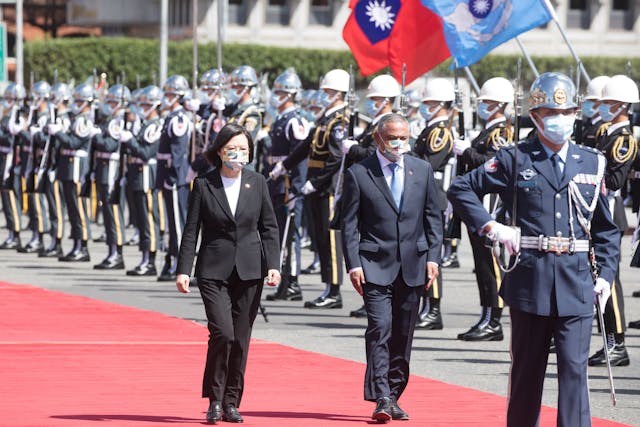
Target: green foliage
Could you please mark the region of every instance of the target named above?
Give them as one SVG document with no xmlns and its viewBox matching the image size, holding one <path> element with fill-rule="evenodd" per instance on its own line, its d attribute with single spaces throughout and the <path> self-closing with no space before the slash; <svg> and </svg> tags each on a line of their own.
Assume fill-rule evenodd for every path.
<svg viewBox="0 0 640 427">
<path fill-rule="evenodd" d="M 25 43 L 25 76 L 32 70 L 37 79 L 53 80 L 54 70 L 58 70 L 59 79 L 81 81 L 90 76 L 94 67 L 99 73 L 106 72 L 110 82 L 114 82 L 121 71 L 126 73 L 128 85 L 133 87 L 138 75 L 142 86 L 151 84 L 159 63 L 159 45 L 158 40 L 126 38 L 103 38 L 58 39 Z M 333 68 L 348 69 L 351 64 L 356 72 L 358 89 L 364 88 L 373 76 L 365 78 L 358 74 L 356 63 L 350 51 L 286 48 L 230 43 L 223 46 L 223 69 L 229 71 L 241 64 L 250 64 L 260 73 L 268 73 L 270 82 L 285 69 L 294 66 L 305 87 L 316 88 L 323 73 Z M 501 76 L 515 80 L 518 56 L 490 55 L 470 68 L 479 84 L 492 77 Z M 169 42 L 168 75 L 181 74 L 192 80 L 192 44 L 188 42 Z M 585 57 L 582 61 L 590 76 L 622 74 L 626 73 L 627 58 Z M 534 57 L 533 61 L 540 72 L 549 71 L 559 71 L 569 74 L 575 72 L 575 63 L 569 55 L 561 57 Z M 216 44 L 199 45 L 199 73 L 203 72 L 216 66 Z M 522 65 L 522 87 L 526 90 L 534 79 L 533 73 L 524 59 Z M 435 76 L 453 76 L 453 71 L 449 69 L 451 61 L 447 60 L 430 73 Z M 635 77 L 640 75 L 640 57 L 631 59 Z"/>
</svg>

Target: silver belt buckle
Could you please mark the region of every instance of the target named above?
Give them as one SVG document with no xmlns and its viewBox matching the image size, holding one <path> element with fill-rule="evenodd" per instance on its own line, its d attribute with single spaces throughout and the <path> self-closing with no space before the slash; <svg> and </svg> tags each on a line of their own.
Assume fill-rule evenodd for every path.
<svg viewBox="0 0 640 427">
<path fill-rule="evenodd" d="M 555 252 L 556 255 L 560 255 L 568 251 L 569 247 L 568 242 L 563 241 L 563 237 L 547 237 L 547 252 Z"/>
</svg>

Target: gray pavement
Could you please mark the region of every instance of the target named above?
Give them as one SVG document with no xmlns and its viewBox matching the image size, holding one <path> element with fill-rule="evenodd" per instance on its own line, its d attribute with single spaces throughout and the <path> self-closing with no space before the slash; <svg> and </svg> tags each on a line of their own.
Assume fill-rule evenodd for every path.
<svg viewBox="0 0 640 427">
<path fill-rule="evenodd" d="M 438 331 L 416 330 L 411 368 L 414 374 L 496 394 L 506 397 L 509 368 L 509 350 L 510 328 L 507 309 L 503 318 L 506 339 L 502 342 L 468 343 L 458 341 L 455 337 L 476 322 L 479 312 L 477 289 L 472 271 L 473 265 L 468 239 L 463 238 L 460 252 L 462 268 L 444 270 L 444 295 L 442 305 L 445 329 Z M 0 280 L 31 285 L 164 313 L 206 324 L 205 313 L 196 287 L 190 295 L 178 294 L 173 283 L 159 283 L 153 278 L 130 278 L 121 271 L 100 272 L 92 269 L 106 255 L 106 244 L 91 242 L 91 263 L 64 263 L 27 254 L 19 254 L 13 251 L 0 251 Z M 301 302 L 265 302 L 269 323 L 258 316 L 252 337 L 364 363 L 364 335 L 366 320 L 349 318 L 348 312 L 361 306 L 361 299 L 351 287 L 346 276 L 342 291 L 344 309 L 322 310 L 303 309 Z M 606 368 L 589 368 L 592 416 L 635 425 L 640 425 L 640 330 L 630 329 L 627 334 L 626 344 L 631 358 L 631 366 L 614 368 L 618 405 L 613 409 L 610 402 Z M 640 289 L 639 270 L 630 268 L 630 237 L 624 236 L 621 279 L 625 289 L 627 321 L 640 319 L 640 298 L 632 298 L 630 293 Z M 555 407 L 557 398 L 556 366 L 555 355 L 550 355 L 543 404 Z M 305 299 L 314 299 L 323 289 L 318 274 L 300 277 Z M 136 247 L 125 247 L 126 268 L 134 267 L 140 259 Z M 595 327 L 591 345 L 592 353 L 602 346 L 601 339 Z M 309 265 L 311 253 L 305 249 L 303 266 Z M 93 237 L 101 234 L 100 226 L 92 225 Z M 0 242 L 6 238 L 6 232 L 3 228 L 0 232 Z M 30 233 L 25 231 L 22 238 L 28 240 Z M 64 241 L 65 250 L 69 250 L 70 242 Z M 158 270 L 163 259 L 159 255 Z"/>
</svg>

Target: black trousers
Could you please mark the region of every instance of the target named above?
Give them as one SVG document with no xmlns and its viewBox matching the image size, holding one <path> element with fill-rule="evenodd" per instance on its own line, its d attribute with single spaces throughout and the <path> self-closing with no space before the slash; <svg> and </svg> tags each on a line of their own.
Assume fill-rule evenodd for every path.
<svg viewBox="0 0 640 427">
<path fill-rule="evenodd" d="M 44 194 L 34 192 L 28 194 L 28 205 L 29 227 L 32 232 L 35 233 L 43 234 L 49 230 L 49 218 L 47 214 Z"/>
<path fill-rule="evenodd" d="M 71 230 L 71 235 L 74 240 L 79 241 L 81 240 L 86 242 L 90 237 L 89 217 L 88 214 L 87 205 L 84 198 L 80 196 L 82 187 L 80 183 L 69 181 L 63 181 L 63 192 Z"/>
<path fill-rule="evenodd" d="M 284 194 L 279 194 L 275 195 L 271 195 L 271 198 L 279 230 L 280 243 L 287 239 L 287 243 L 285 250 L 284 265 L 281 267 L 283 275 L 299 276 L 301 268 L 300 264 L 301 258 L 300 235 L 299 231 L 301 230 L 302 224 L 303 205 L 301 200 L 297 199 L 294 203 L 294 215 L 290 221 L 288 232 L 286 237 L 284 234 L 287 218 L 290 214 L 289 208 L 284 201 Z"/>
<path fill-rule="evenodd" d="M 119 204 L 112 204 L 110 199 L 111 193 L 107 184 L 100 184 L 96 184 L 98 198 L 101 205 L 106 237 L 106 242 L 108 246 L 123 246 L 125 239 L 125 233 L 124 229 L 125 225 L 124 220 L 123 210 L 120 206 L 124 206 L 124 196 L 123 191 L 121 191 Z"/>
<path fill-rule="evenodd" d="M 368 283 L 364 284 L 364 299 L 368 320 L 368 324 L 365 335 L 367 365 L 365 374 L 364 389 L 364 399 L 370 401 L 375 401 L 382 397 L 391 397 L 399 399 L 408 382 L 411 348 L 423 286 L 413 287 L 406 286 L 400 273 L 394 282 L 387 286 L 381 286 Z"/>
<path fill-rule="evenodd" d="M 179 186 L 171 190 L 162 189 L 162 197 L 164 202 L 164 206 L 159 206 L 160 210 L 166 209 L 169 233 L 169 249 L 168 254 L 174 257 L 177 257 L 184 227 L 186 219 L 188 200 L 190 190 L 188 185 Z"/>
<path fill-rule="evenodd" d="M 15 176 L 12 183 L 6 183 L 7 187 L 2 189 L 1 192 L 3 210 L 6 220 L 7 228 L 15 233 L 19 233 L 21 229 L 22 203 L 22 199 L 20 191 L 20 178 Z"/>
<path fill-rule="evenodd" d="M 591 426 L 587 378 L 587 364 L 593 315 L 560 317 L 540 316 L 510 308 L 512 330 L 511 347 L 511 356 L 512 360 L 509 383 L 509 394 L 507 414 L 507 427 L 537 427 L 539 420 L 542 395 L 551 337 L 555 341 L 558 375 L 558 408 L 557 427 Z"/>
<path fill-rule="evenodd" d="M 312 214 L 311 222 L 315 228 L 315 236 L 321 267 L 321 279 L 323 283 L 338 287 L 342 284 L 343 276 L 343 261 L 341 237 L 341 232 L 338 230 L 333 230 L 329 228 L 330 221 L 333 215 L 333 201 L 334 199 L 332 195 L 315 195 L 311 194 L 308 198 Z"/>
<path fill-rule="evenodd" d="M 618 261 L 618 266 L 612 287 L 611 295 L 607 302 L 603 315 L 603 319 L 605 324 L 605 329 L 607 333 L 623 334 L 626 330 L 626 321 L 624 311 L 624 299 L 622 285 L 620 279 L 620 264 Z M 622 232 L 619 237 L 622 238 Z"/>
<path fill-rule="evenodd" d="M 50 228 L 49 232 L 52 239 L 58 240 L 62 240 L 64 229 L 64 213 L 66 209 L 62 196 L 60 181 L 56 180 L 52 183 L 46 174 L 41 178 L 45 180 L 45 194 L 47 201 L 50 224 Z"/>
<path fill-rule="evenodd" d="M 139 230 L 140 241 L 139 244 L 139 249 L 142 253 L 146 251 L 153 252 L 157 252 L 160 246 L 160 239 L 161 239 L 158 221 L 158 202 L 156 189 L 145 191 L 133 191 L 133 199 L 135 207 L 131 210 L 137 215 L 135 222 Z"/>
<path fill-rule="evenodd" d="M 474 261 L 476 279 L 478 287 L 480 299 L 480 304 L 482 307 L 503 308 L 504 304 L 498 293 L 502 282 L 502 273 L 493 254 L 491 249 L 485 246 L 485 238 L 470 232 L 469 235 Z"/>
<path fill-rule="evenodd" d="M 198 284 L 205 308 L 208 324 L 209 333 L 208 348 L 202 388 L 202 397 L 208 398 L 212 401 L 221 401 L 223 405 L 232 404 L 239 408 L 243 392 L 245 372 L 252 328 L 259 307 L 262 288 L 262 280 L 242 281 L 234 269 L 229 279 L 222 281 L 198 277 Z"/>
</svg>

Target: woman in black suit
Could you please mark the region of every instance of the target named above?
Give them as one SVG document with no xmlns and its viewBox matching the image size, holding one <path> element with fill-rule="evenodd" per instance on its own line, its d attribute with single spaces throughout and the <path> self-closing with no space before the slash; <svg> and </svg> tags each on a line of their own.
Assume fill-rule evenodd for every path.
<svg viewBox="0 0 640 427">
<path fill-rule="evenodd" d="M 214 423 L 221 419 L 230 422 L 243 422 L 238 410 L 242 396 L 246 364 L 252 326 L 258 311 L 263 282 L 274 287 L 280 282 L 278 228 L 264 176 L 242 167 L 252 161 L 253 140 L 244 127 L 228 123 L 220 132 L 206 155 L 207 159 L 216 169 L 196 179 L 189 198 L 188 213 L 179 253 L 176 283 L 179 292 L 189 293 L 189 277 L 192 269 L 198 235 L 202 228 L 202 236 L 195 272 L 207 315 L 209 333 L 208 350 L 203 382 L 202 396 L 211 401 L 206 416 L 207 422 Z"/>
</svg>

